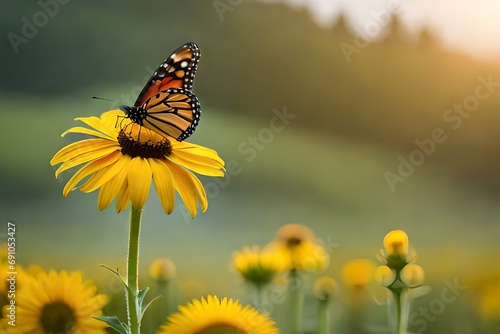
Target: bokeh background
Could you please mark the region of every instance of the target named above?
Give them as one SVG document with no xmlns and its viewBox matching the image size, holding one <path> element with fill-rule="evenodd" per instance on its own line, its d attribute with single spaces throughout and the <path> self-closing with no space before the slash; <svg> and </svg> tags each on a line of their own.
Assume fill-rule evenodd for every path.
<svg viewBox="0 0 500 334">
<path fill-rule="evenodd" d="M 493 317 L 485 317 L 478 308 L 477 281 L 498 277 L 500 258 L 500 153 L 500 45 L 496 37 L 500 28 L 490 19 L 500 14 L 499 6 L 490 2 L 456 4 L 456 13 L 449 2 L 382 1 L 351 5 L 329 1 L 265 1 L 108 1 L 60 2 L 56 11 L 33 1 L 1 1 L 0 146 L 0 217 L 4 227 L 0 234 L 5 239 L 8 221 L 17 222 L 18 260 L 22 265 L 37 264 L 45 268 L 82 270 L 107 290 L 116 290 L 110 274 L 97 265 L 101 263 L 124 269 L 128 226 L 128 213 L 116 214 L 112 206 L 102 213 L 96 208 L 97 194 L 74 192 L 64 199 L 60 193 L 70 174 L 56 180 L 49 161 L 55 152 L 75 138 L 60 138 L 61 133 L 76 124 L 74 117 L 97 115 L 116 106 L 133 103 L 139 91 L 160 62 L 178 46 L 190 40 L 198 43 L 203 53 L 193 89 L 202 103 L 202 121 L 190 141 L 216 149 L 230 167 L 224 180 L 202 179 L 209 195 L 209 210 L 191 221 L 181 203 L 169 217 L 165 215 L 153 191 L 145 207 L 140 266 L 146 278 L 148 264 L 157 257 L 168 257 L 176 263 L 178 274 L 174 287 L 176 301 L 182 302 L 209 292 L 250 301 L 247 290 L 231 269 L 232 252 L 245 245 L 266 244 L 282 224 L 299 223 L 310 226 L 320 240 L 330 245 L 331 264 L 326 273 L 339 280 L 341 267 L 354 257 L 375 260 L 385 234 L 394 228 L 407 231 L 432 291 L 416 301 L 415 310 L 429 305 L 446 286 L 444 282 L 457 280 L 468 288 L 426 325 L 424 333 L 499 333 Z M 372 305 L 368 325 L 385 326 L 384 307 Z M 340 323 L 346 311 L 340 300 L 332 315 Z M 431 154 L 416 153 L 418 141 L 434 147 Z M 442 133 L 440 142 L 429 143 L 436 128 Z M 415 161 L 413 168 L 399 166 L 404 161 Z M 462 115 L 452 108 L 466 103 Z M 95 95 L 114 102 L 92 100 Z M 477 99 L 478 90 L 489 97 Z"/>
</svg>

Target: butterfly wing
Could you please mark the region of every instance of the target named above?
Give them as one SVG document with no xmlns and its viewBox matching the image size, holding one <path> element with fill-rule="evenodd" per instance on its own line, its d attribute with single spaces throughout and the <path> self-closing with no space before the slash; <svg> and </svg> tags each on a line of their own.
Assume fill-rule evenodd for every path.
<svg viewBox="0 0 500 334">
<path fill-rule="evenodd" d="M 166 90 L 170 88 L 183 88 L 191 91 L 193 85 L 193 81 L 201 54 L 197 44 L 191 42 L 183 45 L 178 48 L 167 58 L 163 62 L 153 74 L 139 95 L 135 103 L 135 106 L 141 106 L 150 98 L 154 96 L 158 93 Z"/>
<path fill-rule="evenodd" d="M 190 136 L 194 131 L 199 122 L 201 115 L 201 108 L 197 97 L 189 90 L 182 88 L 171 88 L 160 92 L 146 100 L 143 105 L 146 115 L 142 121 L 143 126 L 164 136 L 168 135 L 175 138 L 180 142 Z"/>
</svg>

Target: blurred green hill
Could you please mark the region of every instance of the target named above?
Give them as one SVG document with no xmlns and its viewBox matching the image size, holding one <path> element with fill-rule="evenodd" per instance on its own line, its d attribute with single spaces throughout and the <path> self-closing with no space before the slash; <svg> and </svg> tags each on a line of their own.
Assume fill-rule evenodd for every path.
<svg viewBox="0 0 500 334">
<path fill-rule="evenodd" d="M 58 13 L 15 53 L 7 37 L 0 42 L 4 67 L 0 79 L 0 92 L 4 95 L 76 96 L 80 92 L 128 81 L 132 89 L 116 97 L 122 103 L 131 103 L 150 72 L 178 45 L 189 40 L 199 43 L 203 54 L 194 89 L 205 106 L 229 113 L 241 113 L 265 121 L 273 116 L 272 109 L 287 106 L 289 112 L 297 115 L 297 122 L 312 130 L 343 136 L 351 140 L 378 144 L 395 151 L 393 173 L 397 172 L 399 154 L 406 158 L 417 148 L 415 141 L 429 139 L 434 128 L 442 128 L 447 137 L 426 160 L 440 165 L 459 182 L 476 185 L 500 194 L 499 155 L 500 94 L 496 90 L 467 117 L 449 121 L 448 110 L 476 93 L 480 77 L 500 82 L 500 66 L 444 49 L 428 30 L 413 39 L 401 38 L 406 30 L 395 20 L 386 28 L 384 37 L 361 48 L 356 46 L 355 34 L 342 17 L 331 29 L 319 28 L 305 10 L 296 11 L 282 4 L 269 5 L 253 1 L 245 1 L 221 14 L 215 8 L 213 2 L 144 1 L 140 3 L 111 1 L 70 2 L 59 6 Z M 1 31 L 22 34 L 23 16 L 30 20 L 42 8 L 36 3 L 2 1 L 2 6 L 8 6 L 0 22 Z M 357 49 L 348 58 L 341 49 L 347 45 Z"/>
</svg>

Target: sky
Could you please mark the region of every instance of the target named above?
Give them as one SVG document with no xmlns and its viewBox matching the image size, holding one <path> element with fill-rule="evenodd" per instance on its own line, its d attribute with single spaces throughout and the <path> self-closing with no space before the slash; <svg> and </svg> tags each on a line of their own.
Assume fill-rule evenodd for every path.
<svg viewBox="0 0 500 334">
<path fill-rule="evenodd" d="M 323 26 L 329 26 L 335 23 L 340 13 L 343 12 L 348 22 L 352 27 L 363 31 L 369 23 L 377 22 L 377 14 L 384 11 L 398 14 L 402 22 L 410 32 L 417 34 L 423 27 L 427 27 L 435 33 L 445 46 L 454 49 L 459 49 L 475 56 L 492 59 L 500 59 L 500 0 L 262 0 L 266 2 L 285 2 L 296 8 L 308 8 L 316 22 Z"/>
</svg>

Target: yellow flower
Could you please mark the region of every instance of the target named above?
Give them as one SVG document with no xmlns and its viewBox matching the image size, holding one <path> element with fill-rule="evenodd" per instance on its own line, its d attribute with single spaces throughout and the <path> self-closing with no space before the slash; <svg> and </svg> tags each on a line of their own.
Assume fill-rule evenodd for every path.
<svg viewBox="0 0 500 334">
<path fill-rule="evenodd" d="M 375 272 L 375 279 L 380 285 L 384 286 L 388 286 L 392 283 L 393 283 L 396 277 L 395 273 L 392 269 L 385 265 L 384 265 L 377 267 L 377 268 Z"/>
<path fill-rule="evenodd" d="M 375 265 L 372 261 L 363 259 L 356 259 L 350 261 L 343 266 L 341 272 L 343 280 L 347 287 L 346 302 L 350 307 L 357 308 L 365 304 L 369 298 L 367 286 L 372 282 L 375 267 Z"/>
<path fill-rule="evenodd" d="M 14 269 L 11 268 L 9 264 L 6 262 L 0 265 L 0 309 L 11 302 L 11 300 L 16 300 L 16 296 L 15 293 L 26 284 L 25 282 L 33 277 L 37 274 L 38 267 L 34 266 L 31 266 L 26 269 L 18 264 L 15 265 Z M 16 274 L 12 274 L 13 271 Z"/>
<path fill-rule="evenodd" d="M 383 242 L 387 256 L 404 257 L 408 254 L 408 236 L 404 231 L 400 230 L 393 230 L 386 235 Z"/>
<path fill-rule="evenodd" d="M 170 259 L 164 258 L 159 258 L 154 260 L 149 269 L 150 277 L 154 280 L 162 282 L 167 282 L 174 278 L 176 273 L 176 268 L 174 263 Z"/>
<path fill-rule="evenodd" d="M 322 276 L 315 281 L 313 290 L 315 297 L 322 300 L 326 300 L 330 298 L 337 293 L 338 289 L 338 285 L 336 281 L 332 278 L 327 276 Z"/>
<path fill-rule="evenodd" d="M 266 251 L 282 252 L 289 261 L 288 270 L 312 271 L 320 271 L 326 268 L 329 264 L 330 257 L 323 247 L 316 241 L 313 233 L 308 227 L 298 224 L 288 224 L 281 227 L 278 231 L 275 240 L 270 243 L 266 246 Z"/>
<path fill-rule="evenodd" d="M 0 264 L 7 263 L 8 259 L 8 244 L 6 243 L 0 243 Z"/>
<path fill-rule="evenodd" d="M 271 281 L 276 274 L 286 270 L 288 263 L 287 259 L 282 253 L 263 251 L 260 250 L 258 246 L 253 246 L 252 248 L 244 247 L 243 250 L 234 253 L 234 266 L 239 273 L 247 280 L 259 286 L 267 284 Z"/>
<path fill-rule="evenodd" d="M 477 311 L 484 322 L 500 322 L 500 272 L 483 275 L 469 282 L 468 286 L 472 288 L 477 306 Z"/>
<path fill-rule="evenodd" d="M 279 333 L 273 321 L 260 313 L 249 305 L 242 307 L 240 303 L 231 299 L 224 298 L 220 300 L 215 296 L 209 295 L 198 300 L 194 300 L 186 306 L 179 306 L 179 312 L 168 317 L 168 323 L 161 327 L 158 334 L 246 334 L 274 334 Z"/>
<path fill-rule="evenodd" d="M 416 264 L 409 264 L 403 268 L 401 272 L 401 279 L 407 286 L 412 287 L 418 286 L 422 284 L 424 280 L 424 271 L 422 267 Z"/>
<path fill-rule="evenodd" d="M 372 280 L 375 268 L 373 261 L 362 259 L 356 259 L 352 260 L 343 266 L 342 271 L 342 276 L 344 281 L 348 286 L 356 288 L 362 288 L 368 285 Z"/>
<path fill-rule="evenodd" d="M 84 117 L 75 119 L 87 124 L 91 129 L 84 127 L 74 127 L 64 132 L 63 136 L 69 133 L 76 133 L 89 135 L 95 138 L 82 140 L 68 145 L 55 154 L 50 163 L 54 165 L 62 163 L 55 173 L 56 177 L 61 173 L 78 165 L 85 164 L 67 183 L 63 190 L 63 195 L 67 196 L 75 187 L 86 193 L 99 189 L 98 206 L 101 211 L 109 206 L 116 196 L 116 212 L 122 212 L 131 201 L 133 208 L 137 210 L 142 208 L 146 200 L 153 180 L 160 200 L 166 213 L 170 214 L 174 207 L 174 189 L 178 192 L 193 218 L 199 205 L 204 212 L 208 205 L 205 189 L 197 177 L 189 171 L 208 176 L 223 176 L 224 162 L 215 151 L 201 146 L 164 137 L 132 122 L 120 110 L 113 110 L 102 114 L 100 118 L 94 117 Z M 90 175 L 86 182 L 78 186 L 80 182 Z"/>
<path fill-rule="evenodd" d="M 500 321 L 500 280 L 495 283 L 493 283 L 485 287 L 479 299 L 479 305 L 478 309 L 479 313 L 483 320 L 493 320 Z"/>
<path fill-rule="evenodd" d="M 80 272 L 67 273 L 66 271 L 57 272 L 53 271 L 48 273 L 39 273 L 37 279 L 31 278 L 19 289 L 16 299 L 16 327 L 11 327 L 9 333 L 30 334 L 50 334 L 55 333 L 82 334 L 86 333 L 91 334 L 106 334 L 106 324 L 91 317 L 102 315 L 101 309 L 107 301 L 107 296 L 102 294 L 96 295 L 97 287 L 90 281 L 83 282 Z M 4 317 L 8 317 L 9 311 L 6 305 L 3 309 Z"/>
</svg>

